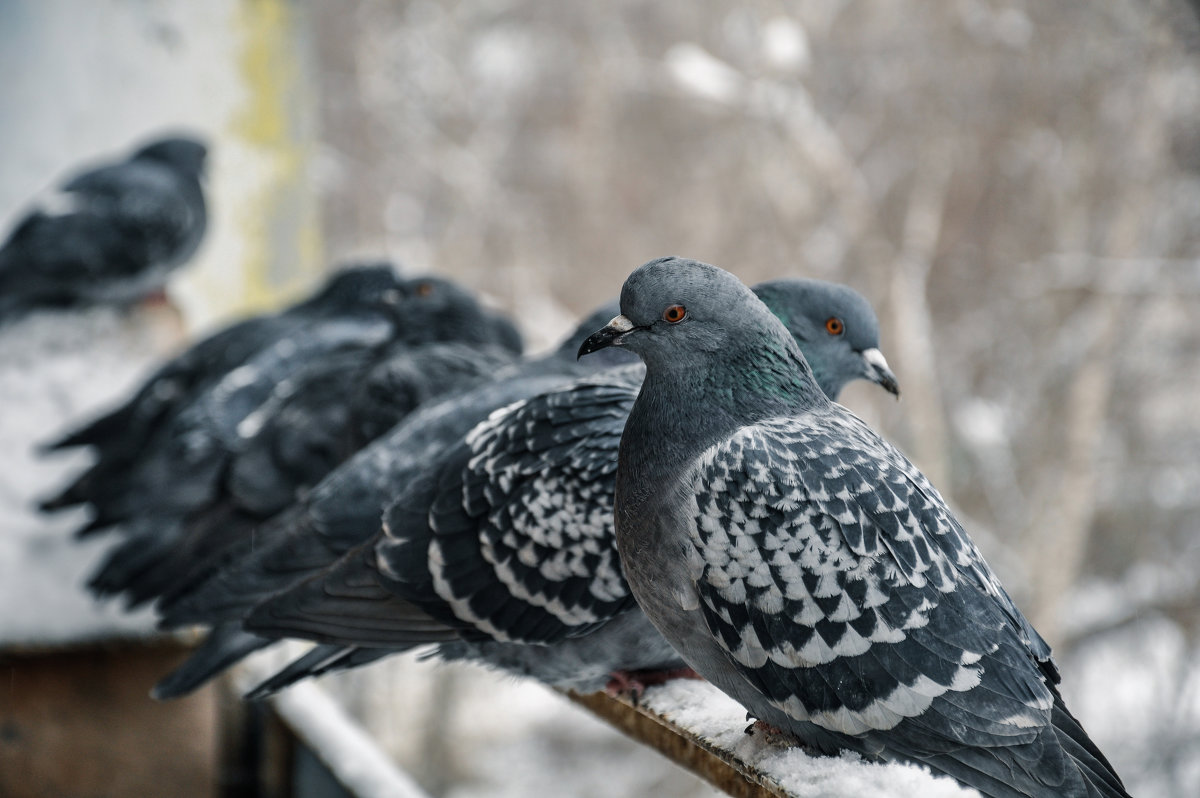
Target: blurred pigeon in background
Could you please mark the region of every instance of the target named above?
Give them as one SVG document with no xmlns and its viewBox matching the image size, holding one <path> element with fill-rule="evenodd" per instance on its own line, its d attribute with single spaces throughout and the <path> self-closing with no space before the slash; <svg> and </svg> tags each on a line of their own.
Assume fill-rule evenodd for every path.
<svg viewBox="0 0 1200 798">
<path fill-rule="evenodd" d="M 401 279 L 388 264 L 354 268 L 333 278 L 317 296 L 281 314 L 248 320 L 204 340 L 153 375 L 128 403 L 49 447 L 90 444 L 98 450 L 98 462 L 58 495 L 41 503 L 47 511 L 90 501 L 97 513 L 88 529 L 98 529 L 137 515 L 194 510 L 213 495 L 214 480 L 225 474 L 218 464 L 258 443 L 270 413 L 283 403 L 297 416 L 290 433 L 297 437 L 337 435 L 344 458 L 355 436 L 304 422 L 295 404 L 309 402 L 309 414 L 324 412 L 322 406 L 341 403 L 340 395 L 312 392 L 313 384 L 331 377 L 354 381 L 353 366 L 366 368 L 382 358 L 428 342 L 454 340 L 486 346 L 497 340 L 519 352 L 520 340 L 510 322 L 480 307 L 470 295 L 451 282 L 434 278 Z M 289 447 L 300 458 L 317 445 L 298 441 Z"/>
<path fill-rule="evenodd" d="M 110 554 L 89 585 L 101 595 L 125 592 L 131 606 L 152 599 L 172 584 L 171 557 L 189 566 L 198 552 L 186 543 L 197 538 L 231 539 L 283 508 L 351 453 L 361 435 L 344 399 L 347 386 L 358 384 L 378 362 L 421 350 L 427 367 L 436 362 L 437 336 L 457 336 L 477 348 L 470 359 L 458 347 L 444 356 L 456 365 L 448 370 L 433 367 L 422 378 L 427 391 L 452 388 L 455 380 L 475 380 L 513 358 L 514 352 L 492 346 L 492 340 L 520 345 L 510 322 L 480 307 L 469 294 L 447 280 L 420 278 L 396 282 L 375 301 L 355 303 L 331 325 L 311 324 L 297 330 L 235 368 L 167 421 L 129 462 L 114 470 L 103 459 L 50 506 L 86 497 L 95 513 L 85 532 L 121 523 L 127 540 Z"/>
<path fill-rule="evenodd" d="M 769 725 L 828 755 L 848 748 L 869 759 L 922 763 L 994 798 L 1128 795 L 1111 766 L 1065 707 L 1048 646 L 1023 617 L 935 489 L 903 455 L 819 390 L 804 356 L 778 320 L 734 276 L 707 264 L 667 257 L 639 267 L 624 284 L 621 315 L 587 341 L 581 353 L 616 345 L 640 355 L 648 372 L 621 441 L 616 491 L 617 542 L 625 575 L 644 612 L 694 669 Z"/>
<path fill-rule="evenodd" d="M 205 144 L 191 137 L 167 137 L 145 145 L 124 161 L 82 172 L 63 183 L 54 206 L 33 210 L 15 225 L 0 248 L 0 325 L 36 310 L 69 308 L 97 304 L 129 304 L 163 289 L 169 272 L 190 259 L 203 239 L 208 219 L 201 181 L 207 152 Z"/>
<path fill-rule="evenodd" d="M 267 685 L 271 689 L 311 672 L 365 662 L 395 650 L 440 640 L 443 658 L 472 658 L 547 681 L 592 691 L 603 685 L 613 670 L 657 669 L 678 663 L 675 654 L 636 612 L 617 565 L 610 518 L 616 446 L 641 380 L 640 367 L 603 373 L 517 402 L 475 427 L 463 442 L 448 447 L 411 483 L 385 515 L 385 533 L 325 575 L 266 604 L 251 623 L 264 632 L 376 646 L 379 650 L 320 649 Z M 788 280 L 758 286 L 787 315 L 824 364 L 828 390 L 836 394 L 849 381 L 865 376 L 896 392 L 895 380 L 878 351 L 878 323 L 867 301 L 848 288 L 818 281 Z M 213 620 L 219 606 L 222 620 L 234 620 L 256 600 L 312 570 L 295 540 L 264 558 L 261 548 L 166 615 L 171 622 Z M 343 578 L 360 586 L 348 596 L 335 583 Z M 344 541 L 342 551 L 364 540 L 361 533 Z"/>
<path fill-rule="evenodd" d="M 403 301 L 402 281 L 389 264 L 361 267 L 334 279 L 316 297 L 282 314 L 246 320 L 201 342 L 155 373 L 129 402 L 49 447 L 90 444 L 97 450 L 98 461 L 58 495 L 41 503 L 46 511 L 91 501 L 99 510 L 92 526 L 102 528 L 128 515 L 123 503 L 138 507 L 144 496 L 127 494 L 125 487 L 134 481 L 139 462 L 147 477 L 169 483 L 173 475 L 156 473 L 153 461 L 177 457 L 195 463 L 214 445 L 214 436 L 235 439 L 239 422 L 269 396 L 278 381 L 299 370 L 316 355 L 360 344 L 381 344 L 393 338 L 399 325 L 395 309 Z"/>
<path fill-rule="evenodd" d="M 432 398 L 487 379 L 514 358 L 511 351 L 490 347 L 449 342 L 426 344 L 408 350 L 392 345 L 379 351 L 350 349 L 319 360 L 294 379 L 286 380 L 241 426 L 242 439 L 217 451 L 224 463 L 204 500 L 155 512 L 153 502 L 132 516 L 133 527 L 143 530 L 112 551 L 89 584 L 99 595 L 124 593 L 130 606 L 136 606 L 178 586 L 178 580 L 210 554 L 249 536 L 255 527 L 307 495 L 332 469 L 376 436 L 386 414 L 396 422 L 416 408 L 416 397 Z M 346 388 L 361 385 L 368 391 L 378 377 L 399 388 L 408 400 L 373 409 L 370 418 L 359 419 L 356 407 L 345 400 Z M 426 367 L 421 375 L 406 373 L 414 362 Z M 407 368 L 388 368 L 398 362 Z M 402 349 L 388 356 L 389 349 Z"/>
<path fill-rule="evenodd" d="M 301 331 L 313 326 L 334 325 L 361 305 L 383 302 L 388 295 L 398 296 L 400 277 L 389 263 L 351 265 L 334 272 L 314 295 L 282 312 L 255 316 L 233 324 L 194 344 L 154 372 L 130 399 L 111 411 L 72 431 L 44 447 L 46 451 L 85 446 L 95 447 L 99 458 L 126 460 L 140 452 L 148 439 L 161 428 L 167 418 L 187 406 L 203 392 L 256 354 Z M 45 510 L 80 502 L 63 495 L 60 500 L 47 500 Z"/>
</svg>

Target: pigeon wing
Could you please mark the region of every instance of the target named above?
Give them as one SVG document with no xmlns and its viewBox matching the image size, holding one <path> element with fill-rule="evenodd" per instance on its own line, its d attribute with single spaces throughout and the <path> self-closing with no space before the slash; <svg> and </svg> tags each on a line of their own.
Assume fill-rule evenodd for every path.
<svg viewBox="0 0 1200 798">
<path fill-rule="evenodd" d="M 617 449 L 624 424 L 640 383 L 640 368 L 587 379 L 511 404 L 477 426 L 442 467 L 428 512 L 428 578 L 421 590 L 433 590 L 457 619 L 468 622 L 489 638 L 506 642 L 549 643 L 585 633 L 632 606 L 632 598 L 619 566 L 612 526 L 612 505 Z M 400 560 L 414 557 L 412 535 L 403 534 L 397 507 L 389 516 L 390 537 L 381 547 L 381 558 L 403 569 Z"/>
<path fill-rule="evenodd" d="M 693 467 L 689 531 L 695 552 L 692 569 L 703 618 L 729 661 L 774 707 L 797 721 L 840 736 L 848 746 L 920 759 L 972 783 L 1064 784 L 1071 769 L 1059 746 L 1047 742 L 1056 693 L 1039 666 L 1049 651 L 1017 610 L 934 488 L 903 456 L 850 414 L 836 410 L 819 415 L 767 420 L 743 429 L 704 452 Z"/>
</svg>

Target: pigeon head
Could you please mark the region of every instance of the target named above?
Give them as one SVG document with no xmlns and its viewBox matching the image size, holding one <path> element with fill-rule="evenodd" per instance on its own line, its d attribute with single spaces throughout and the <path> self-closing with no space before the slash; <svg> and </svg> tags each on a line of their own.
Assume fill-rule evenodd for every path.
<svg viewBox="0 0 1200 798">
<path fill-rule="evenodd" d="M 520 334 L 511 322 L 499 314 L 484 308 L 470 292 L 450 280 L 431 276 L 424 276 L 403 281 L 407 297 L 401 310 L 402 324 L 408 337 L 414 341 L 457 341 L 496 345 L 518 354 L 524 349 Z"/>
<path fill-rule="evenodd" d="M 753 291 L 785 325 L 798 342 L 813 371 L 818 383 L 830 398 L 836 398 L 846 384 L 856 379 L 864 379 L 879 385 L 898 398 L 900 394 L 898 383 L 879 347 L 879 324 L 873 309 L 865 297 L 847 286 L 818 280 L 790 278 L 763 282 L 753 287 Z"/>
<path fill-rule="evenodd" d="M 158 139 L 144 146 L 135 152 L 132 160 L 146 160 L 166 164 L 184 173 L 198 178 L 203 175 L 207 152 L 206 146 L 200 141 L 194 138 L 181 136 Z"/>
<path fill-rule="evenodd" d="M 651 366 L 659 362 L 666 364 L 681 358 L 690 359 L 694 353 L 718 354 L 726 351 L 741 338 L 740 318 L 770 315 L 764 306 L 736 277 L 714 266 L 683 258 L 667 257 L 648 262 L 633 272 L 623 285 L 620 302 L 621 314 L 583 342 L 579 351 L 580 356 L 611 346 L 622 346 L 636 353 Z"/>
<path fill-rule="evenodd" d="M 402 281 L 393 265 L 387 262 L 373 262 L 349 265 L 341 267 L 331 275 L 318 293 L 304 303 L 306 307 L 339 313 L 356 306 L 379 304 L 397 305 L 404 299 L 407 292 Z"/>
<path fill-rule="evenodd" d="M 714 266 L 671 256 L 648 262 L 634 271 L 624 284 L 621 297 L 621 314 L 582 343 L 579 356 L 616 345 L 635 352 L 647 364 L 647 379 L 666 377 L 681 384 L 706 385 L 702 392 L 711 395 L 737 394 L 744 401 L 809 405 L 826 401 L 796 342 L 776 316 L 735 276 Z"/>
</svg>

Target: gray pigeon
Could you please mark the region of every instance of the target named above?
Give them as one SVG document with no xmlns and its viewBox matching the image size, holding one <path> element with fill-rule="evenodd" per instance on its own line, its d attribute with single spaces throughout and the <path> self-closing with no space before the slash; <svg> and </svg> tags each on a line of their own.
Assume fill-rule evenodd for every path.
<svg viewBox="0 0 1200 798">
<path fill-rule="evenodd" d="M 162 288 L 170 271 L 192 257 L 204 235 L 208 217 L 201 183 L 207 148 L 193 137 L 162 138 L 138 149 L 128 160 L 79 173 L 61 186 L 65 210 L 33 210 L 15 226 L 0 249 L 0 324 L 35 310 L 73 307 L 100 303 L 127 304 Z"/>
<path fill-rule="evenodd" d="M 825 398 L 795 341 L 753 293 L 726 271 L 692 261 L 666 257 L 640 266 L 623 285 L 620 316 L 587 340 L 580 353 L 618 345 L 638 354 L 647 366 L 646 378 L 621 440 L 616 491 L 616 533 L 620 559 L 634 595 L 653 623 L 697 672 L 744 705 L 754 716 L 822 753 L 854 750 L 868 759 L 922 763 L 993 798 L 1127 796 L 1121 781 L 1063 703 L 1049 648 L 1018 610 L 936 490 L 908 460 L 847 410 Z"/>
<path fill-rule="evenodd" d="M 445 659 L 470 659 L 561 686 L 591 692 L 616 675 L 619 682 L 643 682 L 643 672 L 681 668 L 677 655 L 638 612 L 618 566 L 611 520 L 616 452 L 624 422 L 641 384 L 641 367 L 609 370 L 531 397 L 495 413 L 436 459 L 423 477 L 410 485 L 384 514 L 385 533 L 323 574 L 261 606 L 248 620 L 252 632 L 307 637 L 327 644 L 264 685 L 265 692 L 302 676 L 368 661 L 391 651 L 439 641 L 438 655 Z M 822 364 L 825 389 L 836 395 L 847 382 L 864 376 L 896 393 L 896 382 L 878 349 L 878 325 L 867 301 L 847 287 L 817 281 L 783 280 L 757 286 Z M 339 642 L 378 648 L 353 652 L 335 647 Z"/>
</svg>

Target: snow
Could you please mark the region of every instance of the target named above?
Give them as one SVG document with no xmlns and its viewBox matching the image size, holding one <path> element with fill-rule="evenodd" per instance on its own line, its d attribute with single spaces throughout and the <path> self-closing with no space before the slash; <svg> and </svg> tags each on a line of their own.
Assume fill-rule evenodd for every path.
<svg viewBox="0 0 1200 798">
<path fill-rule="evenodd" d="M 149 613 L 125 614 L 118 606 L 98 604 L 81 588 L 112 539 L 104 534 L 83 542 L 74 540 L 71 533 L 87 518 L 83 511 L 74 510 L 54 515 L 39 514 L 33 503 L 60 487 L 68 477 L 87 464 L 87 455 L 76 451 L 41 457 L 34 449 L 78 421 L 86 420 L 135 386 L 156 361 L 172 323 L 162 310 L 125 319 L 106 309 L 84 313 L 35 315 L 0 329 L 0 608 L 0 646 L 49 646 L 121 636 L 143 636 L 153 629 Z"/>
<path fill-rule="evenodd" d="M 836 757 L 812 756 L 797 748 L 769 739 L 762 733 L 746 734 L 746 713 L 743 707 L 708 683 L 692 680 L 676 680 L 647 690 L 642 700 L 643 706 L 695 734 L 701 739 L 735 758 L 764 777 L 764 782 L 777 784 L 785 793 L 814 798 L 851 798 L 868 794 L 877 798 L 910 798 L 913 794 L 930 798 L 978 796 L 978 792 L 963 787 L 948 777 L 935 777 L 926 769 L 914 765 L 865 763 L 855 754 L 846 753 Z"/>
</svg>

